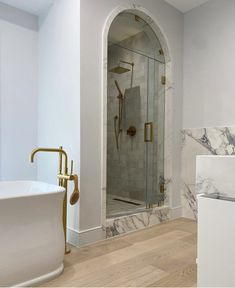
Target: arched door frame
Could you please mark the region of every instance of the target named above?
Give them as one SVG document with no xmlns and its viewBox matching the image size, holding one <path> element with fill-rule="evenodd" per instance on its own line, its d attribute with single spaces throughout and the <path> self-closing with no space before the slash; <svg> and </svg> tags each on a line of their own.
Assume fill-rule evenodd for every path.
<svg viewBox="0 0 235 288">
<path fill-rule="evenodd" d="M 102 207 L 101 211 L 102 217 L 102 224 L 104 228 L 106 225 L 106 184 L 107 168 L 106 170 L 107 162 L 107 84 L 108 62 L 108 35 L 111 24 L 118 14 L 125 12 L 129 12 L 139 16 L 148 23 L 155 33 L 162 47 L 165 59 L 165 74 L 166 78 L 165 91 L 165 119 L 164 152 L 164 173 L 167 197 L 165 204 L 171 207 L 172 181 L 172 96 L 173 92 L 172 87 L 172 60 L 167 39 L 164 34 L 159 24 L 151 13 L 141 6 L 133 4 L 127 4 L 124 6 L 119 6 L 112 11 L 106 21 L 103 32 L 102 51 L 103 51 L 102 60 L 102 105 L 101 109 L 102 113 L 102 146 L 101 165 L 102 177 L 101 181 L 102 185 L 101 189 Z"/>
</svg>

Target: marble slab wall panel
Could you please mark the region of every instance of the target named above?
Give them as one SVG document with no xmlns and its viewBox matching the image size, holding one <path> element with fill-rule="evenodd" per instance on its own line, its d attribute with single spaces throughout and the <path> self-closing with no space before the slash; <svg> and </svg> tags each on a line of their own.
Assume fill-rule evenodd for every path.
<svg viewBox="0 0 235 288">
<path fill-rule="evenodd" d="M 161 206 L 163 207 L 157 207 L 152 209 L 148 211 L 145 211 L 141 213 L 123 216 L 121 217 L 109 219 L 106 220 L 106 237 L 108 238 L 122 234 L 145 228 L 161 223 L 170 219 L 170 211 L 169 207 L 165 206 Z"/>
<path fill-rule="evenodd" d="M 181 181 L 182 179 L 181 191 L 183 211 L 183 216 L 188 218 L 197 219 L 197 204 L 195 186 L 196 188 L 196 155 L 235 155 L 235 127 L 211 127 L 209 128 L 187 129 L 182 131 L 182 150 L 181 173 Z"/>
<path fill-rule="evenodd" d="M 197 156 L 196 165 L 196 193 L 199 194 L 203 193 L 204 194 L 213 194 L 215 193 L 224 196 L 228 197 L 235 198 L 235 156 L 228 156 L 230 155 L 222 156 L 218 156 L 212 155 L 210 156 Z"/>
</svg>

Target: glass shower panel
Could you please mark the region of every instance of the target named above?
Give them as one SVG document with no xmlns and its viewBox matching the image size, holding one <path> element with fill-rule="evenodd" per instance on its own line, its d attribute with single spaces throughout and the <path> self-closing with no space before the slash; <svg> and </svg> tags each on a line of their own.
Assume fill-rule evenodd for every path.
<svg viewBox="0 0 235 288">
<path fill-rule="evenodd" d="M 124 215 L 145 209 L 146 205 L 146 183 L 147 179 L 146 158 L 146 146 L 144 140 L 144 125 L 147 121 L 148 93 L 148 75 L 147 71 L 148 63 L 148 58 L 142 55 L 116 45 L 112 45 L 109 49 L 108 62 L 108 68 L 110 72 L 108 73 L 107 126 L 107 207 L 107 216 L 111 217 L 119 215 Z M 131 67 L 127 64 L 123 65 L 125 68 L 130 70 L 120 74 L 112 72 L 122 70 L 113 68 L 120 64 L 120 61 L 134 63 L 133 76 L 133 82 L 131 87 Z M 118 91 L 117 84 L 123 95 L 123 101 L 120 103 L 120 91 Z M 120 133 L 116 134 L 118 126 Z"/>
<path fill-rule="evenodd" d="M 163 205 L 164 201 L 164 121 L 165 110 L 164 85 L 161 81 L 165 74 L 165 65 L 154 59 L 117 45 L 112 45 L 109 49 L 108 73 L 107 126 L 107 216 L 112 217 L 134 213 L 156 205 Z M 135 63 L 132 75 L 131 63 Z M 146 138 L 153 136 L 150 140 Z M 122 61 L 125 65 L 121 66 Z"/>
<path fill-rule="evenodd" d="M 147 206 L 150 207 L 154 205 L 163 205 L 165 196 L 164 189 L 164 130 L 165 108 L 164 78 L 165 72 L 165 65 L 153 59 L 148 58 L 148 101 L 147 114 L 148 122 L 152 129 L 152 138 L 150 142 L 146 142 L 146 159 L 147 163 L 146 168 L 147 169 L 146 173 L 147 177 L 146 196 Z"/>
<path fill-rule="evenodd" d="M 128 183 L 128 190 L 129 198 L 142 204 L 136 207 L 137 209 L 145 207 L 146 199 L 145 186 L 146 188 L 146 169 L 145 144 L 143 141 L 144 134 L 143 123 L 145 123 L 147 119 L 147 76 L 146 72 L 147 64 L 147 58 L 141 55 L 132 52 L 132 60 L 134 64 L 133 87 L 125 89 L 124 120 L 123 122 L 124 126 L 124 130 L 122 136 L 122 141 L 126 143 L 125 152 L 127 161 Z M 136 129 L 136 134 L 133 136 L 128 133 L 132 127 Z"/>
<path fill-rule="evenodd" d="M 118 14 L 110 28 L 108 40 L 108 86 L 107 111 L 107 218 L 136 213 L 157 205 L 164 205 L 164 139 L 165 101 L 164 89 L 165 63 L 164 54 L 159 41 L 151 27 L 141 17 L 128 12 Z"/>
</svg>

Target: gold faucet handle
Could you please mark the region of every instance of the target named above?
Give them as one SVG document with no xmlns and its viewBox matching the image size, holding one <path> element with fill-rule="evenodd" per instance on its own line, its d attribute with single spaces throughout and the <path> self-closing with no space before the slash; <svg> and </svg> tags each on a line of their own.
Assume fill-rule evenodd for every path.
<svg viewBox="0 0 235 288">
<path fill-rule="evenodd" d="M 78 175 L 74 174 L 73 176 L 74 186 L 74 190 L 72 194 L 71 195 L 70 200 L 70 204 L 73 205 L 77 203 L 79 199 L 80 195 L 78 185 Z"/>
<path fill-rule="evenodd" d="M 70 173 L 71 176 L 73 173 L 73 160 L 71 160 Z"/>
</svg>

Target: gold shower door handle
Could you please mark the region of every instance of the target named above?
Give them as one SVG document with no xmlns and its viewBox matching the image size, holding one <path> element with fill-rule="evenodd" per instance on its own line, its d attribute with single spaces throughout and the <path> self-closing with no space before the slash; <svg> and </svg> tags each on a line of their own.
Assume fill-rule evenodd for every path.
<svg viewBox="0 0 235 288">
<path fill-rule="evenodd" d="M 152 142 L 153 140 L 153 122 L 147 122 L 146 124 L 145 122 L 144 131 L 144 141 L 147 142 Z"/>
</svg>

